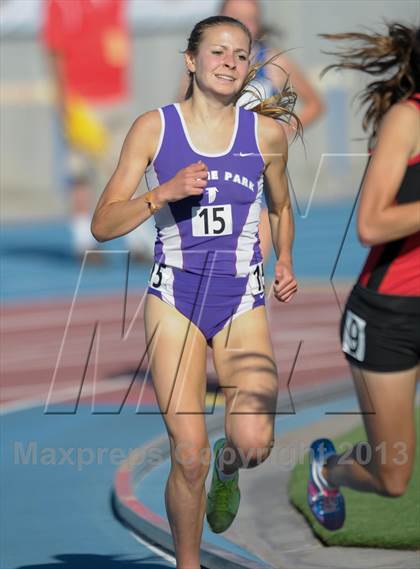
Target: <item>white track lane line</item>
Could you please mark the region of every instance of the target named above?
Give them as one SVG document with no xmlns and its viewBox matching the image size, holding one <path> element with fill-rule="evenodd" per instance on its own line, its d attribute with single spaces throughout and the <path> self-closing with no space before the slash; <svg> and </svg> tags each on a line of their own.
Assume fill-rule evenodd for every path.
<svg viewBox="0 0 420 569">
<path fill-rule="evenodd" d="M 40 393 L 38 396 L 22 399 L 17 401 L 7 402 L 0 405 L 0 416 L 27 409 L 43 406 L 47 405 L 47 394 L 42 395 Z M 122 386 L 120 381 L 115 381 L 110 380 L 106 385 L 95 385 L 83 386 L 83 390 L 80 396 L 80 402 L 88 396 L 90 396 L 121 391 Z M 55 390 L 53 401 L 49 403 L 53 405 L 67 401 L 75 398 L 75 388 L 73 386 Z"/>
<path fill-rule="evenodd" d="M 174 566 L 176 566 L 176 562 L 175 557 L 172 556 L 145 541 L 136 534 L 134 532 L 130 531 L 131 535 L 141 544 L 145 547 L 147 548 L 155 554 L 172 564 Z"/>
</svg>

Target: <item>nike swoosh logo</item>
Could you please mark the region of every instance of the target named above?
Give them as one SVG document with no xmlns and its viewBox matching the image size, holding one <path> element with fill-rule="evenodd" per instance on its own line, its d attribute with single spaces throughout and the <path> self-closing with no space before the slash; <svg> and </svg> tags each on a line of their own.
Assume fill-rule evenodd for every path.
<svg viewBox="0 0 420 569">
<path fill-rule="evenodd" d="M 254 156 L 257 154 L 253 153 L 247 153 L 239 152 L 239 156 L 242 157 Z"/>
</svg>

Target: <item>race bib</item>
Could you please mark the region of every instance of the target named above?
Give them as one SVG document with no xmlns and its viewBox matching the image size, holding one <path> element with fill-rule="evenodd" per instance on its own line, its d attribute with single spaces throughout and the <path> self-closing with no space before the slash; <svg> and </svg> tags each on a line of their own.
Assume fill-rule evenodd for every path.
<svg viewBox="0 0 420 569">
<path fill-rule="evenodd" d="M 149 286 L 154 289 L 158 290 L 164 285 L 165 285 L 168 280 L 170 276 L 170 269 L 164 264 L 154 263 L 149 279 Z"/>
<path fill-rule="evenodd" d="M 232 235 L 232 211 L 230 203 L 225 205 L 209 206 L 196 207 L 192 208 L 192 235 L 195 237 L 214 236 L 221 235 Z"/>
<path fill-rule="evenodd" d="M 363 363 L 365 356 L 365 352 L 366 346 L 365 335 L 366 321 L 355 314 L 351 310 L 347 310 L 344 327 L 342 349 L 343 351 L 359 361 Z"/>
<path fill-rule="evenodd" d="M 251 266 L 250 271 L 249 281 L 251 292 L 254 296 L 264 294 L 264 273 L 263 262 L 258 263 L 258 264 Z"/>
</svg>

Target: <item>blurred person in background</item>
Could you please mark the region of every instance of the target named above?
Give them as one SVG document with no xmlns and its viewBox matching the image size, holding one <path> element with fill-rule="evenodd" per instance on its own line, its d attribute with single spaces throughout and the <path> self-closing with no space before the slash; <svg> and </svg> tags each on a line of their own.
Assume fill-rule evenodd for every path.
<svg viewBox="0 0 420 569">
<path fill-rule="evenodd" d="M 250 30 L 253 36 L 253 51 L 251 57 L 252 62 L 257 64 L 275 58 L 272 63 L 262 66 L 249 87 L 249 91 L 237 103 L 241 105 L 246 105 L 249 109 L 260 99 L 255 93 L 255 89 L 259 90 L 263 99 L 270 97 L 277 91 L 281 90 L 286 81 L 288 75 L 294 91 L 297 95 L 300 107 L 297 111 L 303 129 L 320 117 L 323 111 L 323 104 L 319 95 L 300 68 L 287 56 L 267 46 L 267 37 L 270 33 L 270 28 L 265 27 L 262 20 L 261 6 L 259 0 L 223 0 L 220 10 L 221 14 L 235 18 L 243 22 Z M 267 261 L 272 250 L 269 219 L 267 206 L 261 209 L 261 218 L 259 230 L 263 257 Z M 294 134 L 293 124 L 289 128 L 289 136 Z"/>
<path fill-rule="evenodd" d="M 79 258 L 83 258 L 85 251 L 97 247 L 90 230 L 92 204 L 97 188 L 102 187 L 116 166 L 121 145 L 130 122 L 129 108 L 131 93 L 129 78 L 131 44 L 126 12 L 127 0 L 44 0 L 45 17 L 42 32 L 42 41 L 48 53 L 51 75 L 55 89 L 56 105 L 67 147 L 65 168 L 66 182 L 70 189 L 71 226 L 74 252 Z M 139 260 L 151 258 L 153 247 L 150 225 L 127 237 L 134 257 Z"/>
<path fill-rule="evenodd" d="M 299 107 L 297 114 L 304 128 L 320 117 L 323 111 L 323 103 L 318 93 L 297 64 L 284 54 L 268 46 L 267 40 L 272 31 L 270 27 L 263 25 L 261 7 L 259 0 L 223 0 L 219 13 L 238 19 L 243 22 L 250 30 L 253 36 L 253 49 L 250 61 L 257 64 L 269 60 L 274 56 L 273 64 L 268 64 L 261 67 L 254 80 L 256 87 L 263 90 L 263 98 L 267 98 L 282 87 L 286 81 L 286 74 L 289 75 L 293 90 L 298 95 Z"/>
<path fill-rule="evenodd" d="M 345 519 L 345 506 L 340 486 L 390 497 L 399 497 L 405 492 L 413 471 L 415 447 L 415 400 L 420 358 L 420 30 L 394 23 L 387 25 L 387 33 L 346 33 L 320 36 L 337 41 L 355 42 L 335 54 L 340 60 L 327 68 L 360 70 L 373 78 L 362 93 L 361 101 L 368 106 L 363 122 L 364 129 L 370 132 L 369 145 L 370 157 L 361 190 L 357 224 L 360 241 L 371 248 L 358 280 L 349 296 L 341 322 L 342 349 L 349 363 L 362 414 L 368 442 L 360 443 L 344 455 L 337 455 L 333 443 L 328 439 L 318 439 L 311 444 L 308 503 L 316 519 L 330 530 L 340 529 Z"/>
<path fill-rule="evenodd" d="M 247 92 L 239 99 L 238 104 L 250 108 L 258 104 L 261 99 L 266 99 L 284 87 L 289 77 L 293 90 L 298 95 L 299 107 L 297 114 L 304 129 L 323 114 L 323 103 L 316 90 L 296 63 L 287 56 L 267 46 L 267 37 L 273 31 L 263 24 L 262 12 L 259 0 L 223 0 L 219 11 L 220 15 L 232 17 L 242 22 L 251 32 L 253 39 L 253 46 L 251 56 L 251 62 L 255 64 L 261 64 L 273 58 L 273 62 L 261 66 L 252 82 L 248 86 Z M 262 207 L 259 231 L 261 248 L 264 260 L 267 261 L 272 250 L 269 218 L 267 207 Z M 184 75 L 181 83 L 179 98 L 184 99 L 188 83 L 188 76 Z M 295 131 L 292 123 L 287 129 L 291 137 Z"/>
</svg>

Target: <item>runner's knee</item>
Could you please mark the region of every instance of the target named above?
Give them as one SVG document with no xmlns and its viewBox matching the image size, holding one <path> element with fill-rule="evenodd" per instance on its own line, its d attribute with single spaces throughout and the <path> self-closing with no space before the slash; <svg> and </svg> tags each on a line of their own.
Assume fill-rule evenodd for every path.
<svg viewBox="0 0 420 569">
<path fill-rule="evenodd" d="M 180 441 L 174 444 L 174 449 L 172 455 L 172 466 L 185 480 L 189 486 L 194 487 L 201 486 L 204 482 L 208 473 L 211 454 L 208 441 L 201 441 L 197 440 L 188 440 Z"/>
<path fill-rule="evenodd" d="M 400 497 L 406 492 L 411 476 L 409 469 L 395 467 L 391 468 L 387 467 L 388 468 L 381 468 L 377 475 L 378 492 L 382 495 L 388 497 Z"/>
<path fill-rule="evenodd" d="M 241 433 L 232 441 L 238 450 L 241 458 L 243 467 L 247 468 L 251 468 L 255 467 L 266 460 L 270 454 L 274 443 L 273 436 L 273 429 L 268 427 L 257 431 L 246 431 Z"/>
</svg>

